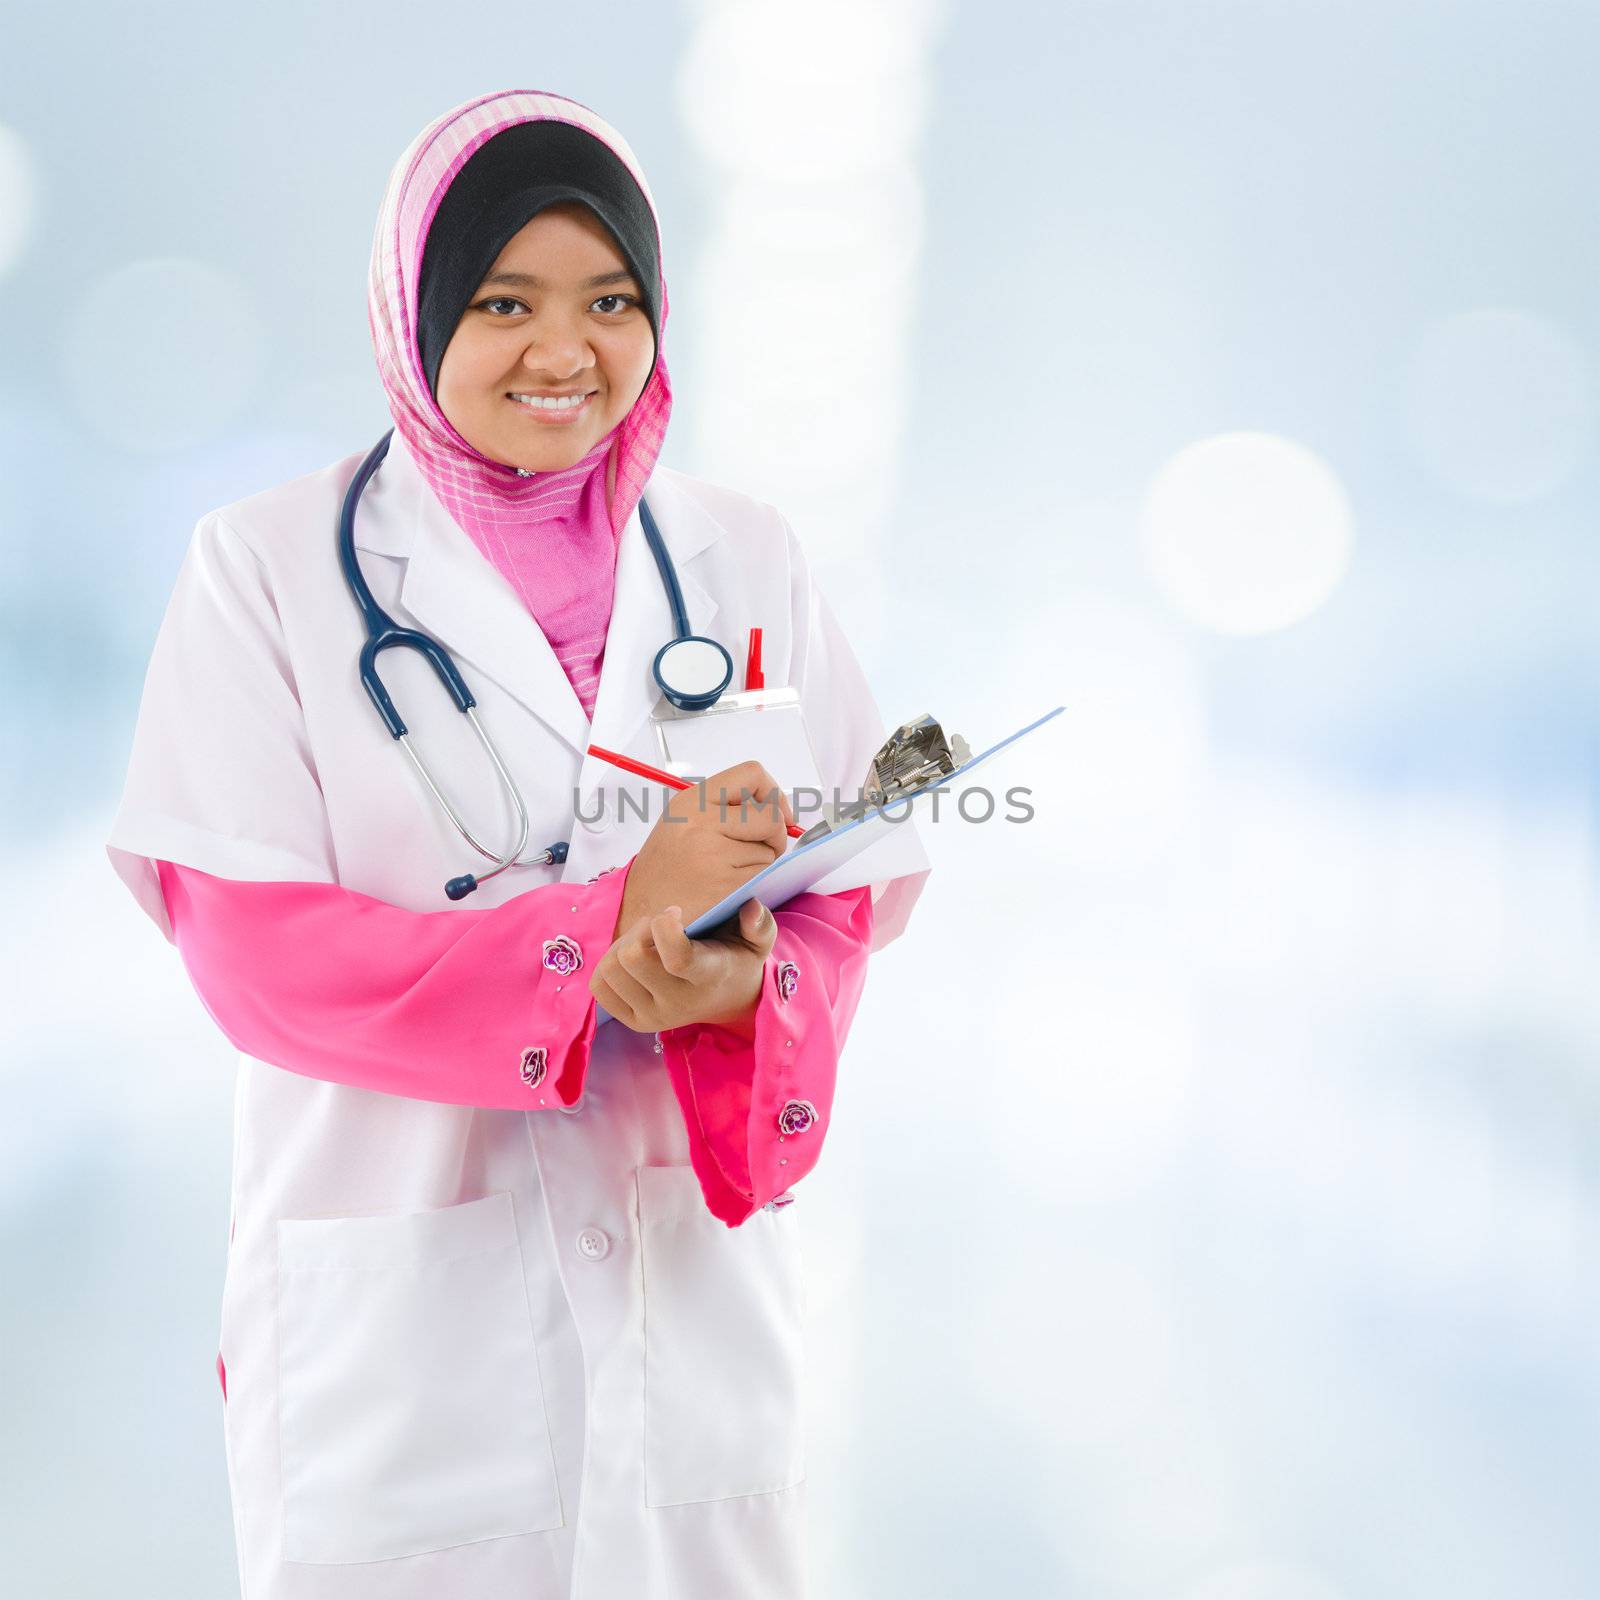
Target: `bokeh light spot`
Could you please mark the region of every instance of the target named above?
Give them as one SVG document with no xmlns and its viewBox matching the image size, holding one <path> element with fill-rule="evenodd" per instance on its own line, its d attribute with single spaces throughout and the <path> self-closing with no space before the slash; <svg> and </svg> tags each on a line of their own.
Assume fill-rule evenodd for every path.
<svg viewBox="0 0 1600 1600">
<path fill-rule="evenodd" d="M 1141 528 L 1144 556 L 1152 577 L 1176 608 L 1192 621 L 1225 634 L 1257 634 L 1284 628 L 1305 618 L 1326 601 L 1347 569 L 1352 538 L 1352 515 L 1338 478 L 1314 453 L 1289 440 L 1265 433 L 1237 432 L 1201 440 L 1176 453 L 1157 473 L 1146 498 Z"/>
<path fill-rule="evenodd" d="M 21 254 L 31 231 L 34 203 L 34 182 L 32 164 L 26 145 L 20 136 L 10 128 L 0 124 L 0 272 L 4 272 Z"/>
</svg>

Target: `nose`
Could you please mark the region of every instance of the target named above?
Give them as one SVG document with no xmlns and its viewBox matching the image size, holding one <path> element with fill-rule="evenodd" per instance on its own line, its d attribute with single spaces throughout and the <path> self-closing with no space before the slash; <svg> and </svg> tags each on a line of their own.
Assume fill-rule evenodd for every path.
<svg viewBox="0 0 1600 1600">
<path fill-rule="evenodd" d="M 567 381 L 592 365 L 593 355 L 585 332 L 581 326 L 560 315 L 547 312 L 530 327 L 521 363 L 528 372 L 547 378 L 552 384 Z"/>
</svg>

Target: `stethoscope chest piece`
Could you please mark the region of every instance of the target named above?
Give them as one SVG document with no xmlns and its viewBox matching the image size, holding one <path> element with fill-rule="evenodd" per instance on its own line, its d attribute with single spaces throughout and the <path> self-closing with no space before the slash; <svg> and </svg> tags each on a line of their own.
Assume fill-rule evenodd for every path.
<svg viewBox="0 0 1600 1600">
<path fill-rule="evenodd" d="M 719 642 L 703 636 L 687 635 L 668 641 L 656 654 L 652 668 L 655 680 L 669 703 L 683 711 L 704 710 L 715 704 L 732 680 L 734 667 L 730 654 Z"/>
</svg>

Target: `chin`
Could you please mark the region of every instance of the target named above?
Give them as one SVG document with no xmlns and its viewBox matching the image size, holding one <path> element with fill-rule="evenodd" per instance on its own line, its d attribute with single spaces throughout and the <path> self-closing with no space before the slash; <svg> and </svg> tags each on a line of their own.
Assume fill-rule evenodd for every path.
<svg viewBox="0 0 1600 1600">
<path fill-rule="evenodd" d="M 593 446 L 592 442 L 559 445 L 552 444 L 541 450 L 523 448 L 514 464 L 535 472 L 557 471 L 575 465 Z"/>
<path fill-rule="evenodd" d="M 555 471 L 573 465 L 593 447 L 595 441 L 555 439 L 530 441 L 524 436 L 508 438 L 496 438 L 492 448 L 484 449 L 483 453 L 502 465 L 537 472 Z"/>
</svg>

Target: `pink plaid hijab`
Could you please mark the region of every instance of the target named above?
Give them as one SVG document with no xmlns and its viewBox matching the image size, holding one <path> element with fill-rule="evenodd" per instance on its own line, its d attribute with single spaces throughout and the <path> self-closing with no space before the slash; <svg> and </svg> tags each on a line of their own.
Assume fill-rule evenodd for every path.
<svg viewBox="0 0 1600 1600">
<path fill-rule="evenodd" d="M 572 124 L 603 140 L 628 168 L 654 214 L 654 200 L 632 150 L 617 132 L 588 108 L 560 96 L 534 91 L 502 91 L 465 103 L 433 121 L 412 141 L 391 172 L 375 231 L 369 278 L 368 313 L 380 376 L 397 432 L 441 503 L 521 598 L 539 623 L 591 719 L 612 604 L 618 541 L 642 494 L 659 455 L 671 409 L 671 387 L 663 352 L 667 310 L 666 284 L 661 283 L 657 361 L 644 390 L 621 422 L 590 454 L 566 470 L 525 475 L 480 453 L 446 419 L 429 390 L 416 339 L 418 286 L 429 226 L 451 181 L 481 144 L 514 124 L 551 118 Z"/>
</svg>

